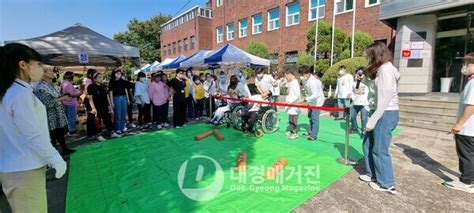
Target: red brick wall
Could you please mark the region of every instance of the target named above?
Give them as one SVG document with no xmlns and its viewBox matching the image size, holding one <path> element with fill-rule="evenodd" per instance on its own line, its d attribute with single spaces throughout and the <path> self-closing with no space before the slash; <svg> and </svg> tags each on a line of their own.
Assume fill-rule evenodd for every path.
<svg viewBox="0 0 474 213">
<path fill-rule="evenodd" d="M 224 0 L 223 6 L 216 7 L 215 0 L 210 1 L 212 7 L 213 17 L 212 21 L 204 18 L 198 18 L 198 27 L 193 26 L 194 22 L 187 23 L 162 35 L 163 45 L 176 41 L 190 35 L 195 28 L 199 29 L 197 36 L 199 49 L 216 49 L 228 43 L 233 44 L 242 49 L 246 49 L 250 41 L 257 41 L 265 43 L 269 49 L 270 53 L 278 53 L 280 65 L 285 63 L 285 53 L 293 51 L 305 52 L 307 40 L 306 35 L 307 31 L 314 21 L 308 22 L 309 4 L 309 0 L 300 0 L 300 24 L 286 28 L 286 5 L 295 0 Z M 385 39 L 389 42 L 394 34 L 391 29 L 379 21 L 379 6 L 365 8 L 365 0 L 357 0 L 356 30 L 367 32 L 376 40 Z M 267 10 L 280 7 L 280 28 L 272 31 L 268 31 Z M 350 34 L 352 29 L 352 12 L 336 15 L 336 26 L 342 28 L 346 33 Z M 252 16 L 262 12 L 263 24 L 263 33 L 252 36 Z M 248 26 L 248 36 L 243 38 L 238 38 L 238 21 L 243 18 L 247 18 Z M 334 0 L 327 0 L 324 20 L 332 25 L 333 5 Z M 234 23 L 235 40 L 227 41 L 227 36 L 226 25 L 229 23 Z M 217 45 L 216 28 L 221 25 L 224 29 L 224 42 Z M 178 56 L 178 53 L 172 56 Z"/>
</svg>

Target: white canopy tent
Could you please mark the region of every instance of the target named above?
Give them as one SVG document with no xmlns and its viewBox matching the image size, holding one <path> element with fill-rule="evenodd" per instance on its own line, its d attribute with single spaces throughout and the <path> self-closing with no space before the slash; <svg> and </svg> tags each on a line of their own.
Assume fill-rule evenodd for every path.
<svg viewBox="0 0 474 213">
<path fill-rule="evenodd" d="M 57 32 L 52 33 L 47 35 L 29 39 L 12 41 L 7 41 L 4 43 L 22 43 L 34 49 L 40 53 L 44 59 L 46 63 L 53 65 L 64 66 L 86 65 L 89 66 L 116 66 L 121 64 L 124 59 L 129 58 L 127 59 L 137 60 L 140 56 L 138 48 L 125 45 L 104 36 L 90 29 L 79 24 L 73 26 Z"/>
<path fill-rule="evenodd" d="M 181 68 L 190 68 L 188 67 L 203 68 L 208 67 L 208 65 L 204 63 L 204 59 L 214 53 L 214 51 L 205 50 L 201 50 L 199 51 L 193 55 L 181 62 L 180 65 Z"/>
<path fill-rule="evenodd" d="M 264 66 L 270 66 L 270 60 L 265 59 L 248 53 L 236 47 L 231 44 L 226 44 L 225 46 L 217 50 L 212 54 L 206 58 L 205 58 L 204 62 L 207 64 L 219 63 L 222 64 L 248 64 Z"/>
</svg>

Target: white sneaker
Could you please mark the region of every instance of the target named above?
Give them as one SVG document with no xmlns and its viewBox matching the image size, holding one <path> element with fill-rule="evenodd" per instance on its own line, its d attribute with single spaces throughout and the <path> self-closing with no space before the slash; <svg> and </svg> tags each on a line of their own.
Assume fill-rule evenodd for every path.
<svg viewBox="0 0 474 213">
<path fill-rule="evenodd" d="M 199 121 L 199 118 L 195 118 L 196 121 Z"/>
<path fill-rule="evenodd" d="M 469 193 L 474 193 L 474 184 L 466 184 L 462 182 L 458 181 L 447 181 L 449 182 L 444 182 L 443 185 L 449 188 L 462 191 Z"/>
<path fill-rule="evenodd" d="M 163 126 L 167 128 L 168 126 L 169 128 L 169 124 L 168 123 L 164 123 Z"/>
<path fill-rule="evenodd" d="M 294 140 L 298 138 L 298 134 L 294 133 L 292 133 L 288 136 L 289 140 Z"/>
<path fill-rule="evenodd" d="M 371 182 L 370 181 L 369 186 L 378 191 L 386 192 L 392 195 L 396 195 L 397 192 L 394 186 L 388 187 L 390 188 L 385 188 L 381 187 L 378 183 L 374 182 Z"/>
<path fill-rule="evenodd" d="M 114 132 L 112 132 L 111 135 L 112 138 L 121 138 L 122 136 Z"/>
<path fill-rule="evenodd" d="M 138 127 L 134 124 L 132 123 L 128 126 L 131 128 L 135 128 Z"/>
<path fill-rule="evenodd" d="M 368 175 L 360 175 L 359 178 L 361 181 L 368 182 L 374 182 L 375 180 L 375 179 Z"/>
<path fill-rule="evenodd" d="M 162 129 L 162 126 L 161 125 L 157 125 L 157 129 Z"/>
<path fill-rule="evenodd" d="M 127 132 L 128 129 L 126 127 L 122 130 L 122 134 L 123 133 Z"/>
<path fill-rule="evenodd" d="M 107 140 L 102 136 L 97 136 L 97 138 L 96 139 L 101 142 L 103 142 Z"/>
</svg>

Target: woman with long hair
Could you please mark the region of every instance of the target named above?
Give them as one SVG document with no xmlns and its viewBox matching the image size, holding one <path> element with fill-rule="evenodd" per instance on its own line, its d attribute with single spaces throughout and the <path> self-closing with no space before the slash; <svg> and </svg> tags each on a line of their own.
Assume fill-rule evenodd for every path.
<svg viewBox="0 0 474 213">
<path fill-rule="evenodd" d="M 370 186 L 376 190 L 387 192 L 394 195 L 396 192 L 391 157 L 389 152 L 389 148 L 392 140 L 392 132 L 396 127 L 399 121 L 399 102 L 397 89 L 398 87 L 398 81 L 401 75 L 391 62 L 392 54 L 384 43 L 380 42 L 375 42 L 366 49 L 366 57 L 370 65 L 366 70 L 366 76 L 374 80 L 376 95 L 376 107 L 375 111 L 369 119 L 366 125 L 365 131 L 367 135 L 364 139 L 364 150 L 366 170 L 367 175 L 361 175 L 360 179 L 369 183 Z"/>
<path fill-rule="evenodd" d="M 110 104 L 114 110 L 115 122 L 115 133 L 120 134 L 124 134 L 127 130 L 125 126 L 126 122 L 127 111 L 127 107 L 130 102 L 129 94 L 128 93 L 129 83 L 121 77 L 125 74 L 119 69 L 115 69 L 112 73 L 111 79 L 108 86 L 110 98 L 114 101 Z"/>
<path fill-rule="evenodd" d="M 68 148 L 65 142 L 65 136 L 66 132 L 65 128 L 68 124 L 67 117 L 63 107 L 61 103 L 63 101 L 68 101 L 72 98 L 70 94 L 62 95 L 60 93 L 55 87 L 52 82 L 54 78 L 54 72 L 52 67 L 45 67 L 43 77 L 34 88 L 33 92 L 36 96 L 46 107 L 46 109 L 51 140 L 54 147 L 58 142 L 62 150 L 62 155 L 67 155 L 75 152 L 76 151 Z"/>
<path fill-rule="evenodd" d="M 41 102 L 34 94 L 29 82 L 41 80 L 43 73 L 40 53 L 29 47 L 21 44 L 12 43 L 0 48 L 0 117 L 2 121 L 0 125 L 0 178 L 3 191 L 11 207 L 13 212 L 47 212 L 46 175 L 46 165 L 50 166 L 56 170 L 55 177 L 60 179 L 66 172 L 66 163 L 55 148 L 51 145 L 46 110 L 45 106 Z"/>
</svg>

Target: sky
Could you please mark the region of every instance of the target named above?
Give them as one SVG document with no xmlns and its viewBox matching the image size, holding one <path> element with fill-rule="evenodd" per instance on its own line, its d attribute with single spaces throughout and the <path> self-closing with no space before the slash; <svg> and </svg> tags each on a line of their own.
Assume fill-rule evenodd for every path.
<svg viewBox="0 0 474 213">
<path fill-rule="evenodd" d="M 14 40 L 31 38 L 44 35 L 64 29 L 73 25 L 79 23 L 89 28 L 110 38 L 116 33 L 127 31 L 127 25 L 131 19 L 145 20 L 161 13 L 167 15 L 175 15 L 184 6 L 183 12 L 196 5 L 204 5 L 208 0 L 0 0 L 0 42 Z"/>
</svg>

